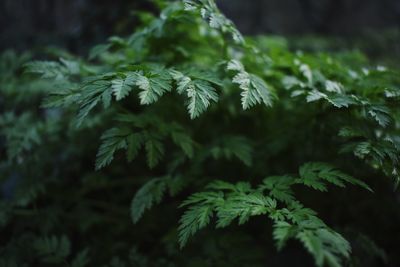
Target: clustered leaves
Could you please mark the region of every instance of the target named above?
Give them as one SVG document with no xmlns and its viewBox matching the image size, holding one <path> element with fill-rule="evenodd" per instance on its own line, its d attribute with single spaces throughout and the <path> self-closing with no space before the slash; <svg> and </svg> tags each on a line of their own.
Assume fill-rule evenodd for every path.
<svg viewBox="0 0 400 267">
<path fill-rule="evenodd" d="M 293 239 L 299 241 L 312 256 L 317 266 L 345 266 L 354 259 L 349 239 L 321 220 L 327 212 L 318 217 L 315 210 L 322 211 L 315 200 L 312 209 L 305 206 L 307 196 L 328 196 L 332 186 L 343 188 L 352 185 L 373 192 L 365 179 L 385 183 L 385 175 L 393 178 L 396 185 L 400 180 L 399 71 L 381 66 L 370 66 L 356 54 L 312 54 L 290 51 L 285 44 L 266 37 L 243 37 L 231 21 L 220 12 L 213 0 L 155 1 L 161 10 L 159 16 L 142 13 L 143 26 L 127 38 L 113 37 L 106 43 L 93 48 L 87 60 L 63 53 L 49 56 L 60 58 L 54 61 L 31 61 L 23 66 L 26 75 L 21 76 L 22 65 L 32 58 L 28 55 L 19 57 L 11 52 L 1 57 L 0 104 L 0 147 L 2 151 L 0 182 L 18 185 L 7 191 L 9 195 L 0 201 L 0 226 L 16 230 L 0 246 L 0 266 L 61 266 L 85 267 L 89 266 L 198 266 L 191 258 L 206 250 L 202 242 L 233 251 L 237 240 L 252 253 L 232 253 L 232 260 L 217 252 L 208 263 L 201 258 L 200 264 L 211 266 L 244 265 L 264 266 L 256 255 L 257 248 L 264 252 L 264 246 L 254 247 L 253 229 L 245 228 L 250 242 L 242 242 L 235 230 L 230 235 L 239 238 L 230 242 L 215 242 L 219 234 L 206 227 L 211 224 L 229 231 L 236 220 L 244 228 L 254 215 L 269 219 L 261 222 L 272 224 L 272 238 L 280 251 Z M 136 245 L 156 250 L 143 256 Z M 200 237 L 189 240 L 198 232 L 210 234 L 199 244 Z M 371 248 L 382 258 L 383 253 L 371 240 Z M 176 219 L 178 206 L 186 209 L 180 219 Z M 196 253 L 182 256 L 192 245 Z M 235 259 L 243 254 L 255 256 L 251 259 Z M 166 242 L 162 256 L 157 250 Z M 29 244 L 26 249 L 20 249 L 20 243 Z M 151 224 L 140 222 L 150 218 Z M 177 240 L 183 250 L 176 248 Z M 264 234 L 265 246 L 269 239 Z M 360 195 L 368 198 L 366 191 Z"/>
<path fill-rule="evenodd" d="M 316 216 L 316 212 L 303 206 L 299 201 L 294 198 L 292 187 L 297 184 L 302 184 L 317 190 L 326 191 L 327 189 L 325 182 L 341 187 L 345 187 L 345 183 L 356 184 L 370 190 L 366 184 L 323 163 L 307 163 L 299 169 L 299 178 L 288 176 L 276 176 L 264 178 L 263 183 L 254 190 L 248 182 L 241 182 L 234 184 L 222 181 L 212 182 L 208 187 L 211 191 L 194 194 L 180 206 L 189 207 L 180 220 L 179 233 L 179 239 L 181 246 L 185 245 L 190 237 L 209 224 L 213 215 L 217 217 L 216 226 L 220 228 L 229 226 L 237 218 L 239 225 L 245 224 L 253 216 L 267 215 L 274 223 L 273 235 L 279 249 L 283 248 L 287 241 L 292 238 L 298 239 L 313 256 L 317 265 L 342 266 L 342 258 L 348 258 L 351 250 L 349 243 L 338 233 L 332 230 Z"/>
</svg>

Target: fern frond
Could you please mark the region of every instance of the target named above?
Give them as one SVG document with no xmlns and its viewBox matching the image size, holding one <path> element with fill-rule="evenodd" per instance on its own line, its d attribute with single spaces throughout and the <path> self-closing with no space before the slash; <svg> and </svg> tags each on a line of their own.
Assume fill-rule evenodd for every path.
<svg viewBox="0 0 400 267">
<path fill-rule="evenodd" d="M 151 104 L 157 101 L 165 92 L 169 92 L 172 88 L 171 81 L 171 77 L 168 71 L 164 69 L 158 69 L 155 71 L 150 71 L 147 73 L 139 74 L 136 81 L 136 85 L 138 86 L 141 91 L 139 94 L 140 102 L 141 104 L 146 105 Z"/>
<path fill-rule="evenodd" d="M 235 157 L 241 161 L 247 166 L 251 166 L 252 162 L 253 151 L 253 147 L 250 141 L 246 138 L 239 136 L 224 136 L 217 144 L 212 146 L 210 151 L 212 155 L 215 159 L 225 158 L 229 160 L 233 157 Z"/>
<path fill-rule="evenodd" d="M 163 178 L 155 178 L 146 183 L 144 186 L 142 186 L 133 199 L 131 205 L 131 217 L 134 223 L 137 223 L 141 218 L 146 210 L 150 209 L 154 204 L 158 204 L 161 201 L 166 189 L 166 185 Z"/>
<path fill-rule="evenodd" d="M 363 182 L 348 175 L 336 169 L 332 166 L 328 164 L 324 163 L 313 162 L 311 163 L 307 163 L 302 166 L 299 171 L 301 179 L 296 180 L 305 185 L 321 191 L 327 191 L 326 182 L 333 184 L 340 187 L 345 187 L 345 182 L 362 187 L 367 190 L 372 191 L 372 190 L 368 185 Z"/>
<path fill-rule="evenodd" d="M 110 102 L 112 91 L 111 82 L 108 80 L 99 79 L 92 82 L 89 82 L 84 85 L 79 95 L 80 96 L 79 100 L 80 108 L 77 117 L 76 124 L 78 127 L 82 125 L 83 122 L 89 114 L 99 103 L 103 103 L 104 107 L 108 107 Z"/>
<path fill-rule="evenodd" d="M 268 190 L 270 195 L 274 198 L 280 201 L 287 203 L 294 201 L 294 194 L 291 188 L 294 183 L 295 183 L 295 179 L 293 177 L 287 176 L 273 176 L 271 177 L 267 177 L 267 178 L 263 180 L 263 184 L 260 185 L 259 188 L 260 191 Z"/>
<path fill-rule="evenodd" d="M 298 239 L 313 256 L 318 267 L 327 265 L 333 267 L 337 265 L 341 266 L 342 260 L 348 258 L 351 249 L 349 243 L 339 234 L 330 229 L 318 218 L 313 210 L 306 208 L 299 202 L 295 200 L 291 188 L 298 181 L 288 176 L 281 177 L 269 177 L 256 189 L 252 189 L 248 183 L 231 184 L 223 181 L 216 181 L 207 186 L 211 191 L 194 194 L 181 205 L 189 207 L 182 217 L 179 231 L 181 247 L 186 244 L 189 237 L 210 223 L 210 218 L 215 214 L 217 218 L 216 227 L 225 227 L 231 224 L 237 218 L 240 225 L 247 222 L 251 216 L 266 215 L 274 221 L 273 235 L 279 249 L 282 249 L 288 240 L 293 238 Z M 278 199 L 287 204 L 286 208 L 278 208 Z M 274 189 L 281 190 L 285 194 L 276 193 L 272 193 Z M 262 195 L 264 190 L 271 191 L 269 196 Z M 306 166 L 305 170 L 309 171 L 310 167 Z M 279 196 L 274 199 L 274 195 Z"/>
<path fill-rule="evenodd" d="M 130 129 L 124 128 L 113 128 L 104 133 L 101 138 L 102 139 L 102 143 L 97 154 L 96 159 L 96 169 L 98 170 L 110 164 L 114 157 L 115 152 L 121 149 L 127 149 L 127 138 L 131 133 Z"/>
<path fill-rule="evenodd" d="M 180 147 L 188 158 L 193 158 L 194 154 L 194 142 L 191 137 L 187 134 L 181 131 L 173 131 L 171 134 L 172 139 L 174 143 Z"/>
<path fill-rule="evenodd" d="M 204 20 L 208 23 L 210 27 L 215 29 L 219 31 L 224 34 L 229 34 L 234 42 L 238 44 L 244 44 L 245 42 L 243 37 L 237 29 L 232 21 L 228 19 L 221 13 L 213 0 L 184 0 L 184 6 L 186 11 L 199 13 Z"/>
<path fill-rule="evenodd" d="M 46 61 L 35 61 L 25 64 L 25 72 L 27 73 L 31 73 L 41 75 L 41 78 L 48 79 L 55 79 L 60 80 L 65 79 L 66 76 L 72 71 L 74 74 L 79 73 L 79 67 L 77 70 L 62 64 L 58 62 Z M 70 67 L 72 65 L 70 64 L 69 64 Z"/>
<path fill-rule="evenodd" d="M 127 158 L 128 162 L 130 162 L 136 158 L 139 152 L 139 151 L 143 144 L 143 135 L 139 133 L 132 133 L 128 135 L 126 140 L 127 142 Z"/>
<path fill-rule="evenodd" d="M 131 215 L 132 220 L 135 224 L 142 218 L 145 211 L 151 209 L 155 205 L 160 203 L 167 190 L 168 190 L 170 196 L 174 196 L 178 193 L 184 188 L 185 184 L 183 177 L 179 176 L 172 176 L 168 175 L 166 176 L 152 179 L 143 185 L 136 193 L 132 200 L 130 209 Z"/>
<path fill-rule="evenodd" d="M 177 84 L 177 91 L 181 94 L 186 93 L 189 100 L 188 103 L 187 108 L 190 115 L 191 119 L 195 119 L 209 107 L 211 102 L 218 102 L 218 96 L 214 87 L 208 78 L 203 76 L 191 77 L 187 76 L 180 72 L 176 71 L 172 71 L 171 73 L 173 77 Z"/>
<path fill-rule="evenodd" d="M 145 136 L 146 140 L 145 143 L 145 147 L 147 154 L 147 159 L 148 165 L 150 168 L 154 168 L 161 160 L 164 155 L 165 151 L 163 143 L 162 143 L 158 137 L 150 134 L 146 134 Z"/>
<path fill-rule="evenodd" d="M 240 89 L 242 89 L 241 97 L 242 105 L 243 109 L 248 109 L 258 104 L 263 103 L 270 108 L 272 105 L 274 96 L 271 87 L 267 85 L 265 81 L 256 75 L 248 73 L 244 68 L 241 62 L 237 60 L 231 60 L 227 66 L 227 70 L 231 70 L 236 72 L 237 74 L 233 77 L 232 82 L 238 84 Z"/>
<path fill-rule="evenodd" d="M 273 238 L 275 239 L 277 248 L 278 250 L 282 250 L 288 240 L 294 237 L 296 232 L 296 227 L 285 221 L 279 220 L 274 223 L 273 230 Z"/>
<path fill-rule="evenodd" d="M 124 75 L 122 76 L 124 77 L 119 77 L 111 81 L 111 87 L 117 101 L 121 100 L 127 96 L 132 89 L 138 79 L 138 74 L 136 73 L 128 73 Z"/>
<path fill-rule="evenodd" d="M 185 246 L 189 238 L 195 234 L 196 232 L 205 227 L 210 223 L 211 218 L 213 214 L 213 207 L 210 205 L 198 205 L 189 208 L 183 215 L 180 220 L 179 231 L 179 242 L 181 247 Z"/>
</svg>

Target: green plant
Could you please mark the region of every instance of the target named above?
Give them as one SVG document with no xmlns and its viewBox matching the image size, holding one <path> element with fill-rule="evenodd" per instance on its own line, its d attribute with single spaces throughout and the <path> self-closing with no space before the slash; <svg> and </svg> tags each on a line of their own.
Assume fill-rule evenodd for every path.
<svg viewBox="0 0 400 267">
<path fill-rule="evenodd" d="M 328 190 L 334 186 L 343 188 L 350 184 L 366 190 L 355 191 L 354 195 L 369 198 L 371 189 L 366 182 L 386 183 L 384 176 L 391 177 L 395 185 L 400 181 L 399 168 L 400 146 L 399 123 L 400 71 L 384 67 L 368 67 L 366 58 L 356 53 L 332 54 L 310 54 L 289 51 L 284 40 L 261 37 L 243 37 L 231 21 L 222 14 L 212 0 L 177 2 L 156 1 L 162 12 L 157 17 L 142 13 L 143 26 L 128 38 L 112 37 L 108 43 L 92 48 L 88 61 L 66 54 L 58 61 L 33 61 L 24 65 L 26 75 L 21 78 L 19 74 L 21 64 L 29 60 L 9 53 L 2 57 L 2 95 L 13 100 L 6 101 L 0 118 L 2 145 L 5 151 L 1 167 L 1 180 L 17 184 L 14 194 L 7 200 L 1 202 L 0 222 L 9 232 L 0 252 L 3 257 L 0 266 L 33 266 L 37 263 L 58 266 L 205 266 L 263 266 L 261 245 L 247 247 L 248 258 L 235 254 L 232 248 L 236 243 L 252 244 L 247 238 L 264 233 L 263 227 L 270 225 L 276 247 L 282 250 L 291 239 L 298 240 L 312 256 L 316 266 L 344 266 L 355 261 L 351 255 L 351 246 L 348 240 L 303 203 L 319 209 L 314 200 L 321 198 L 336 199 Z M 209 236 L 198 240 L 194 245 L 208 251 L 201 243 L 216 248 L 207 254 L 210 261 L 189 257 L 197 253 L 184 248 L 191 236 L 213 223 L 219 228 L 230 228 L 236 240 L 219 243 L 217 233 L 209 229 Z M 263 218 L 246 238 L 232 225 L 236 219 L 240 225 L 249 223 L 254 215 Z M 147 247 L 159 243 L 153 240 L 161 240 L 163 252 L 152 251 L 144 255 L 137 246 Z M 160 204 L 150 221 L 142 222 L 155 204 Z M 186 210 L 177 224 L 179 201 Z M 48 94 L 39 111 L 36 106 L 44 94 Z M 384 255 L 371 240 L 371 250 Z M 9 68 L 6 60 L 18 62 L 15 68 Z M 227 256 L 218 250 L 222 247 L 234 255 Z M 264 235 L 262 243 L 268 244 L 269 237 Z M 131 217 L 135 225 L 130 225 L 128 203 Z M 21 245 L 28 243 L 33 244 L 24 249 Z M 183 251 L 175 246 L 177 239 Z"/>
</svg>

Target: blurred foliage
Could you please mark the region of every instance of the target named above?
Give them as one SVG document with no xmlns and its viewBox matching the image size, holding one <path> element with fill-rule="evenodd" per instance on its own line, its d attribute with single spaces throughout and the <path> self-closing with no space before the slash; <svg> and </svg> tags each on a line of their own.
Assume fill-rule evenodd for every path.
<svg viewBox="0 0 400 267">
<path fill-rule="evenodd" d="M 369 59 L 376 64 L 381 63 L 396 67 L 399 67 L 400 49 L 400 29 L 394 28 L 380 31 L 374 31 L 372 30 L 366 31 L 362 34 L 351 37 L 340 37 L 324 36 L 324 37 L 312 35 L 300 36 L 295 36 L 289 37 L 290 43 L 290 48 L 295 51 L 296 49 L 311 52 L 319 52 L 323 51 L 328 52 L 338 52 L 343 51 L 343 49 L 359 51 L 367 55 Z"/>
<path fill-rule="evenodd" d="M 399 122 L 400 72 L 397 68 L 374 64 L 361 52 L 327 50 L 313 44 L 297 45 L 294 53 L 290 48 L 291 42 L 279 37 L 243 37 L 231 21 L 221 14 L 212 1 L 165 2 L 154 1 L 161 11 L 159 17 L 147 12 L 139 13 L 143 25 L 128 38 L 111 37 L 108 42 L 95 46 L 87 58 L 77 57 L 58 49 L 48 49 L 45 54 L 47 61 L 38 61 L 28 53 L 3 52 L 0 59 L 0 181 L 2 185 L 2 198 L 0 202 L 0 266 L 267 266 L 397 266 L 400 262 L 398 253 L 399 193 L 393 189 L 399 181 L 400 129 Z M 209 224 L 221 229 L 212 229 Z"/>
</svg>

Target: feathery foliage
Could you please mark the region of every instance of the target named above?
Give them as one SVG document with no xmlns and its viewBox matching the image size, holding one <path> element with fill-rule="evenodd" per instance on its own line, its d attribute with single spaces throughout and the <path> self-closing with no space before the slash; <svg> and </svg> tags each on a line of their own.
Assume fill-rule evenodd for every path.
<svg viewBox="0 0 400 267">
<path fill-rule="evenodd" d="M 290 50 L 285 40 L 263 36 L 243 37 L 232 22 L 221 13 L 213 0 L 158 1 L 152 1 L 159 10 L 159 16 L 139 11 L 142 24 L 132 35 L 125 38 L 111 37 L 108 42 L 94 47 L 87 58 L 80 58 L 61 51 L 49 53 L 46 61 L 37 61 L 33 55 L 4 52 L 0 58 L 0 183 L 2 187 L 0 203 L 0 266 L 264 266 L 273 256 L 284 265 L 293 265 L 291 254 L 301 244 L 316 266 L 365 266 L 365 253 L 374 261 L 393 261 L 395 266 L 399 257 L 392 250 L 386 254 L 377 244 L 384 241 L 390 251 L 399 236 L 396 231 L 400 220 L 397 202 L 398 192 L 392 190 L 400 180 L 400 86 L 400 71 L 394 67 L 375 66 L 357 52 L 329 53 L 316 54 Z M 365 225 L 373 217 L 377 225 L 371 233 Z M 386 240 L 370 241 L 383 233 L 394 233 Z M 283 253 L 277 256 L 273 245 Z M 218 230 L 209 229 L 214 224 Z"/>
</svg>

